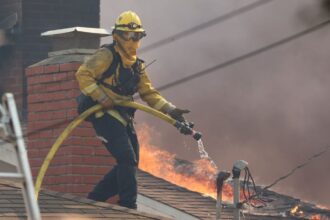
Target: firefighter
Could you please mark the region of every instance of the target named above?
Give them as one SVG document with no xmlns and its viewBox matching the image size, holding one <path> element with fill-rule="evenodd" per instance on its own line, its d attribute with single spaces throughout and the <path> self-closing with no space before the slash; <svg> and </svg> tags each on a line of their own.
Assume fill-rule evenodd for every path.
<svg viewBox="0 0 330 220">
<path fill-rule="evenodd" d="M 89 194 L 87 198 L 98 201 L 105 201 L 114 195 L 119 194 L 119 205 L 130 208 L 136 209 L 137 189 L 136 171 L 139 160 L 139 143 L 133 125 L 134 110 L 129 108 L 116 106 L 112 105 L 114 100 L 133 100 L 132 96 L 138 92 L 142 100 L 146 102 L 151 107 L 164 113 L 181 122 L 185 121 L 183 114 L 189 113 L 189 110 L 180 109 L 175 106 L 162 97 L 158 91 L 153 87 L 145 69 L 145 62 L 137 57 L 137 51 L 140 46 L 142 38 L 146 36 L 145 30 L 143 28 L 139 17 L 134 11 L 126 11 L 119 15 L 112 30 L 113 43 L 108 45 L 104 45 L 81 65 L 76 74 L 80 89 L 84 95 L 88 96 L 102 105 L 104 110 L 95 114 L 90 120 L 92 123 L 97 135 L 111 154 L 116 159 L 117 165 L 112 168 L 94 188 Z"/>
</svg>

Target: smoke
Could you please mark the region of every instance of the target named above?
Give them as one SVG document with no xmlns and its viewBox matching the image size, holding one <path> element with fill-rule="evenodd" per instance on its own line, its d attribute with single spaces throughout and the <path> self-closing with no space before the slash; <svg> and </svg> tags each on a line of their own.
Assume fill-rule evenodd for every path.
<svg viewBox="0 0 330 220">
<path fill-rule="evenodd" d="M 330 1 L 328 0 L 323 0 L 321 4 L 322 8 L 328 13 L 330 13 Z"/>
<path fill-rule="evenodd" d="M 244 61 L 217 71 L 213 73 L 161 92 L 165 97 L 179 107 L 191 109 L 187 118 L 195 122 L 197 130 L 203 131 L 203 140 L 207 151 L 221 169 L 230 170 L 234 160 L 243 159 L 249 162 L 249 166 L 258 184 L 266 185 L 285 174 L 299 163 L 303 162 L 311 155 L 322 150 L 325 146 L 330 144 L 330 119 L 328 115 L 330 108 L 329 96 L 330 92 L 329 57 L 330 45 L 328 41 L 330 34 L 329 26 L 303 37 Z M 226 61 L 303 30 L 324 20 L 329 16 L 325 1 L 292 0 L 290 1 L 276 1 L 184 38 L 143 54 L 141 58 L 148 62 L 157 58 L 156 63 L 147 68 L 153 84 L 157 87 Z M 135 1 L 126 1 L 120 5 L 112 1 L 101 2 L 101 26 L 109 29 L 118 15 L 124 10 L 134 10 L 140 15 L 148 35 L 143 41 L 143 45 L 148 45 L 169 36 L 256 1 L 201 1 L 185 0 L 173 2 Z M 323 170 L 330 170 L 329 153 L 313 162 L 273 188 L 280 192 L 317 203 L 330 206 L 330 178 Z M 197 144 L 189 137 L 183 137 L 173 128 L 143 113 L 139 113 L 136 121 L 145 121 L 157 128 L 161 135 L 154 138 L 155 144 L 164 148 L 184 159 L 193 160 L 198 158 Z"/>
</svg>

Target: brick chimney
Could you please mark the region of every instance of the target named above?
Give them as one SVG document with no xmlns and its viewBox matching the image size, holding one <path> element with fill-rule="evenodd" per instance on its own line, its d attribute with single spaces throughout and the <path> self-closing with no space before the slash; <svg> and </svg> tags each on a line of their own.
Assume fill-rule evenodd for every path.
<svg viewBox="0 0 330 220">
<path fill-rule="evenodd" d="M 110 35 L 103 29 L 76 27 L 64 29 L 49 31 L 42 34 L 42 36 L 50 38 L 53 43 L 53 47 L 56 51 L 49 52 L 48 58 L 30 66 L 25 71 L 28 84 L 28 132 L 36 132 L 28 137 L 28 151 L 32 172 L 35 179 L 46 156 L 56 139 L 70 122 L 77 116 L 76 107 L 76 98 L 80 92 L 78 88 L 78 84 L 75 78 L 75 73 L 85 58 L 87 56 L 94 52 L 99 45 L 99 37 Z M 84 122 L 78 127 L 77 127 L 60 148 L 50 165 L 41 188 L 51 189 L 57 191 L 78 194 L 84 196 L 90 191 L 96 182 L 100 180 L 105 173 L 109 171 L 114 163 L 114 160 L 102 145 L 100 141 L 95 138 L 95 134 L 90 123 Z"/>
</svg>

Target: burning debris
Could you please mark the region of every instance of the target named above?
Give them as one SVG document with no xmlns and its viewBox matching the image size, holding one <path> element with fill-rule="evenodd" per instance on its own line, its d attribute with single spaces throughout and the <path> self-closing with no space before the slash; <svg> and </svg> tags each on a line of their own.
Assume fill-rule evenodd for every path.
<svg viewBox="0 0 330 220">
<path fill-rule="evenodd" d="M 265 215 L 274 216 L 279 215 L 283 217 L 291 217 L 295 219 L 321 220 L 330 220 L 330 210 L 321 208 L 314 204 L 309 203 L 301 201 L 292 197 L 276 193 L 272 191 L 266 190 L 261 194 L 260 199 L 266 202 L 264 207 L 259 208 L 249 207 L 242 211 L 245 213 L 249 213 L 255 215 Z M 256 187 L 260 190 L 261 190 L 261 187 Z"/>
<path fill-rule="evenodd" d="M 322 209 L 312 204 L 302 202 L 298 205 L 296 206 L 299 208 L 297 208 L 295 213 L 290 212 L 291 215 L 293 216 L 300 217 L 304 219 L 315 220 L 329 220 L 330 218 L 330 211 L 325 209 Z"/>
<path fill-rule="evenodd" d="M 298 216 L 302 217 L 304 215 L 303 211 L 299 210 L 299 205 L 297 205 L 293 207 L 290 211 L 290 215 L 294 216 Z"/>
</svg>

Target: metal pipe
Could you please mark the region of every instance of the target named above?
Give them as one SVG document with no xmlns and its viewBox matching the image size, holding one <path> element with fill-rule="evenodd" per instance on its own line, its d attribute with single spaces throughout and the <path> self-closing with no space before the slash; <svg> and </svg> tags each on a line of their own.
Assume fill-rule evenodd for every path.
<svg viewBox="0 0 330 220">
<path fill-rule="evenodd" d="M 246 161 L 242 160 L 239 160 L 235 162 L 232 170 L 234 185 L 234 195 L 233 199 L 234 207 L 234 219 L 236 220 L 240 220 L 240 180 L 239 181 L 241 171 L 246 168 L 248 164 Z"/>
<path fill-rule="evenodd" d="M 240 192 L 240 179 L 239 181 L 240 174 L 240 170 L 235 168 L 233 168 L 233 174 L 234 190 L 233 195 L 234 193 L 233 202 L 235 208 L 234 209 L 234 219 L 236 220 L 240 220 L 240 209 L 238 208 Z"/>
<path fill-rule="evenodd" d="M 230 173 L 226 171 L 222 171 L 220 172 L 219 172 L 216 179 L 217 193 L 216 213 L 216 219 L 219 220 L 221 219 L 222 205 L 222 189 L 224 181 L 228 179 L 230 177 Z"/>
</svg>

